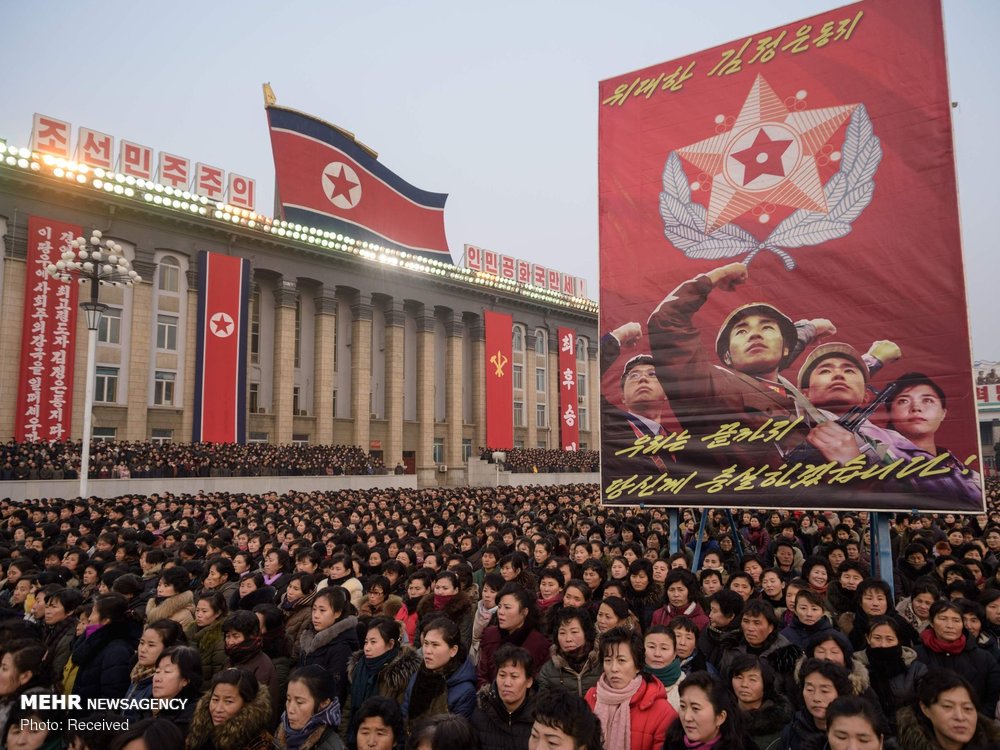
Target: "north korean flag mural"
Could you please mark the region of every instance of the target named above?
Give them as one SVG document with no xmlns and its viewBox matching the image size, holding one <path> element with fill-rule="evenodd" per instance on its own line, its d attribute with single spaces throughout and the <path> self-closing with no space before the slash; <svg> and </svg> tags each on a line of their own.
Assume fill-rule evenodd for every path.
<svg viewBox="0 0 1000 750">
<path fill-rule="evenodd" d="M 603 497 L 605 503 L 979 512 L 984 506 L 958 209 L 940 0 L 866 0 L 605 81 L 598 87 Z"/>
<path fill-rule="evenodd" d="M 513 320 L 511 315 L 484 310 L 485 340 L 486 418 L 487 448 L 508 450 L 513 447 L 513 392 L 512 369 L 512 342 Z"/>
<path fill-rule="evenodd" d="M 320 120 L 292 110 L 272 106 L 267 108 L 276 176 L 276 188 L 281 215 L 286 220 L 329 230 L 398 250 L 435 258 L 444 262 L 452 263 L 444 228 L 444 207 L 448 195 L 425 191 L 411 185 L 386 167 L 342 130 Z"/>
<path fill-rule="evenodd" d="M 579 450 L 578 394 L 576 348 L 576 332 L 570 328 L 558 327 L 557 332 L 559 344 L 558 356 L 560 392 L 559 406 L 560 414 L 560 433 L 562 450 L 573 451 Z"/>
<path fill-rule="evenodd" d="M 64 441 L 70 436 L 74 374 L 75 339 L 79 288 L 77 284 L 57 280 L 47 274 L 47 266 L 60 260 L 62 253 L 71 248 L 69 243 L 83 232 L 80 226 L 36 216 L 29 216 L 23 327 L 19 385 L 14 438 L 19 441 Z"/>
<path fill-rule="evenodd" d="M 243 443 L 246 436 L 246 401 L 247 315 L 249 292 L 250 262 L 245 259 L 201 250 L 198 257 L 199 270 L 197 349 L 196 353 L 194 442 Z"/>
</svg>

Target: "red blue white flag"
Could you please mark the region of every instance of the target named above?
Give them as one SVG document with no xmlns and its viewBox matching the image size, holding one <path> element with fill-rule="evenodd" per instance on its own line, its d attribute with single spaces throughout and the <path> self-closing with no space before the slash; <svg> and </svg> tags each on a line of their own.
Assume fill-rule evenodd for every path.
<svg viewBox="0 0 1000 750">
<path fill-rule="evenodd" d="M 275 167 L 277 204 L 285 220 L 325 229 L 394 249 L 452 262 L 444 229 L 444 208 L 448 195 L 429 192 L 415 187 L 384 166 L 376 157 L 343 131 L 323 121 L 295 111 L 273 106 L 267 109 Z"/>
<path fill-rule="evenodd" d="M 199 279 L 195 398 L 195 415 L 193 437 L 194 442 L 243 443 L 246 437 L 246 390 L 247 326 L 250 268 L 250 260 L 204 251 L 199 252 Z"/>
</svg>

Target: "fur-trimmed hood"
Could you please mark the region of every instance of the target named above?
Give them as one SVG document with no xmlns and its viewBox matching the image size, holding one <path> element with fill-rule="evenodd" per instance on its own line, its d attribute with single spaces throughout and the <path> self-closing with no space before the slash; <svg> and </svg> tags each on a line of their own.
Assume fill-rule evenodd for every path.
<svg viewBox="0 0 1000 750">
<path fill-rule="evenodd" d="M 565 657 L 559 650 L 557 644 L 552 644 L 550 648 L 550 659 L 553 665 L 560 671 L 564 671 L 577 676 L 584 674 L 599 666 L 601 663 L 599 651 L 599 644 L 595 642 L 582 668 L 579 672 L 573 669 Z"/>
<path fill-rule="evenodd" d="M 167 598 L 158 604 L 154 598 L 149 599 L 146 605 L 146 623 L 150 624 L 162 619 L 174 619 L 179 621 L 183 620 L 182 624 L 189 622 L 193 619 L 194 599 L 192 591 L 188 590 Z M 189 614 L 178 619 L 177 615 L 186 609 Z"/>
<path fill-rule="evenodd" d="M 897 741 L 901 750 L 941 750 L 940 746 L 933 737 L 928 735 L 912 707 L 907 706 L 897 711 Z M 972 740 L 964 746 L 970 750 L 983 750 L 987 748 L 994 748 L 1000 745 L 1000 725 L 981 713 L 979 713 L 976 730 Z"/>
<path fill-rule="evenodd" d="M 195 708 L 186 747 L 198 748 L 210 741 L 215 750 L 239 750 L 258 745 L 254 742 L 266 734 L 266 742 L 271 743 L 270 734 L 266 731 L 271 719 L 271 704 L 269 691 L 265 685 L 259 685 L 255 700 L 246 704 L 228 721 L 217 727 L 213 724 L 209 711 L 211 692 L 204 694 L 198 702 Z"/>
<path fill-rule="evenodd" d="M 770 735 L 780 732 L 785 726 L 790 723 L 794 714 L 794 708 L 788 698 L 779 693 L 775 693 L 773 698 L 764 700 L 759 709 L 743 712 L 746 719 L 745 728 L 748 734 L 754 737 Z"/>
<path fill-rule="evenodd" d="M 401 694 L 406 688 L 411 677 L 419 668 L 422 663 L 422 659 L 415 649 L 409 646 L 402 646 L 399 654 L 385 665 L 379 673 L 377 684 L 389 694 Z M 356 668 L 363 657 L 363 651 L 359 650 L 352 653 L 347 664 L 348 680 L 352 685 Z"/>
</svg>

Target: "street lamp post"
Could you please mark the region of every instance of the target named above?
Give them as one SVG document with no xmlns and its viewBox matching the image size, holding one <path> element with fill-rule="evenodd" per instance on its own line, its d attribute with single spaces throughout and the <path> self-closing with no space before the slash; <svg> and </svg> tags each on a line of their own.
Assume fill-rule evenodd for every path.
<svg viewBox="0 0 1000 750">
<path fill-rule="evenodd" d="M 499 474 L 501 465 L 506 461 L 506 453 L 502 451 L 494 451 L 492 455 L 496 468 L 496 487 L 500 486 Z"/>
<path fill-rule="evenodd" d="M 96 368 L 96 353 L 97 335 L 102 315 L 109 307 L 99 301 L 99 285 L 130 287 L 142 280 L 139 274 L 132 269 L 128 259 L 123 256 L 121 246 L 111 240 L 103 241 L 101 231 L 94 230 L 89 240 L 79 237 L 70 242 L 70 246 L 56 263 L 49 265 L 46 270 L 51 277 L 67 282 L 90 283 L 90 299 L 79 304 L 85 313 L 88 332 L 84 418 L 82 443 L 79 493 L 82 500 L 87 497 Z"/>
</svg>

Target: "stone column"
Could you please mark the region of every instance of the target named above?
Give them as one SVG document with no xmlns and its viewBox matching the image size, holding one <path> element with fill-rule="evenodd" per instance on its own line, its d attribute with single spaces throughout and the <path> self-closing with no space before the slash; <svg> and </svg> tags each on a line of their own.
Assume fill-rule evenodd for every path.
<svg viewBox="0 0 1000 750">
<path fill-rule="evenodd" d="M 359 294 L 351 305 L 352 321 L 351 364 L 352 392 L 351 396 L 353 423 L 353 443 L 367 453 L 370 448 L 372 327 L 373 312 L 370 295 Z"/>
<path fill-rule="evenodd" d="M 198 277 L 197 264 L 192 260 L 186 273 L 187 285 L 187 292 L 186 299 L 182 298 L 180 304 L 187 306 L 185 330 L 186 330 L 184 350 L 187 354 L 182 361 L 178 361 L 178 369 L 183 366 L 184 374 L 183 392 L 180 402 L 182 406 L 181 432 L 185 439 L 189 439 L 193 436 L 194 416 L 195 370 L 197 345 L 198 313 Z"/>
<path fill-rule="evenodd" d="M 324 286 L 318 290 L 315 299 L 314 342 L 314 380 L 313 409 L 316 419 L 316 443 L 328 445 L 333 443 L 334 350 L 336 339 L 336 315 L 337 305 L 334 290 Z"/>
<path fill-rule="evenodd" d="M 291 442 L 293 431 L 294 344 L 295 328 L 295 308 L 298 294 L 296 282 L 282 279 L 273 291 L 275 303 L 274 340 L 274 354 L 272 384 L 272 407 L 274 414 L 275 433 L 272 437 L 272 442 L 278 444 Z"/>
<path fill-rule="evenodd" d="M 416 313 L 417 345 L 417 420 L 418 424 L 417 475 L 419 486 L 429 486 L 437 484 L 436 467 L 433 458 L 434 424 L 435 406 L 434 402 L 435 372 L 435 319 L 432 309 L 423 308 Z"/>
<path fill-rule="evenodd" d="M 3 301 L 0 311 L 3 323 L 0 333 L 0 429 L 5 440 L 12 439 L 15 433 L 17 401 L 20 378 L 20 358 L 24 305 L 24 295 L 28 293 L 26 285 L 27 268 L 24 261 L 5 261 Z M 83 387 L 74 388 L 73 401 L 74 408 L 71 419 L 71 434 L 74 439 L 82 435 L 82 399 Z M 74 367 L 74 384 L 83 383 L 86 377 L 85 360 L 86 347 L 83 360 L 76 351 Z M 78 350 L 81 333 L 86 340 L 86 327 L 82 324 L 76 331 Z M 77 318 L 82 320 L 84 316 L 80 314 Z"/>
<path fill-rule="evenodd" d="M 537 365 L 535 347 L 535 336 L 533 330 L 528 329 L 525 334 L 524 372 L 523 374 L 525 423 L 527 430 L 527 436 L 525 448 L 534 449 L 537 443 L 536 408 L 538 401 L 537 395 L 535 370 Z"/>
<path fill-rule="evenodd" d="M 596 341 L 590 341 L 588 345 L 587 360 L 589 375 L 588 404 L 590 435 L 588 443 L 590 450 L 600 450 L 600 400 L 601 378 L 598 354 L 598 345 Z"/>
<path fill-rule="evenodd" d="M 486 415 L 485 392 L 485 329 L 482 315 L 476 315 L 470 327 L 470 334 L 472 350 L 472 365 L 471 380 L 473 411 L 473 419 L 475 426 L 475 434 L 473 447 L 474 455 L 478 457 L 479 448 L 486 447 Z"/>
<path fill-rule="evenodd" d="M 384 464 L 391 472 L 397 464 L 402 462 L 403 436 L 403 412 L 404 389 L 403 374 L 405 365 L 404 360 L 405 314 L 402 303 L 394 300 L 387 307 L 384 314 L 386 327 L 385 336 L 385 414 L 387 422 L 387 438 L 384 447 Z"/>
<path fill-rule="evenodd" d="M 123 316 L 131 316 L 131 327 L 129 349 L 129 378 L 127 394 L 127 418 L 125 435 L 121 439 L 132 441 L 141 441 L 147 439 L 148 393 L 148 381 L 151 351 L 151 320 L 153 305 L 153 285 L 155 266 L 151 255 L 138 253 L 131 266 L 144 280 L 131 289 L 131 310 L 123 310 Z M 192 439 L 191 434 L 174 436 L 180 442 Z M 187 341 L 186 344 L 193 352 L 197 342 Z"/>
<path fill-rule="evenodd" d="M 446 409 L 447 431 L 445 443 L 445 462 L 448 467 L 448 484 L 453 485 L 462 484 L 465 470 L 462 452 L 462 440 L 464 419 L 462 397 L 462 387 L 464 374 L 463 340 L 464 326 L 460 312 L 451 311 L 445 325 L 446 335 Z"/>
</svg>

